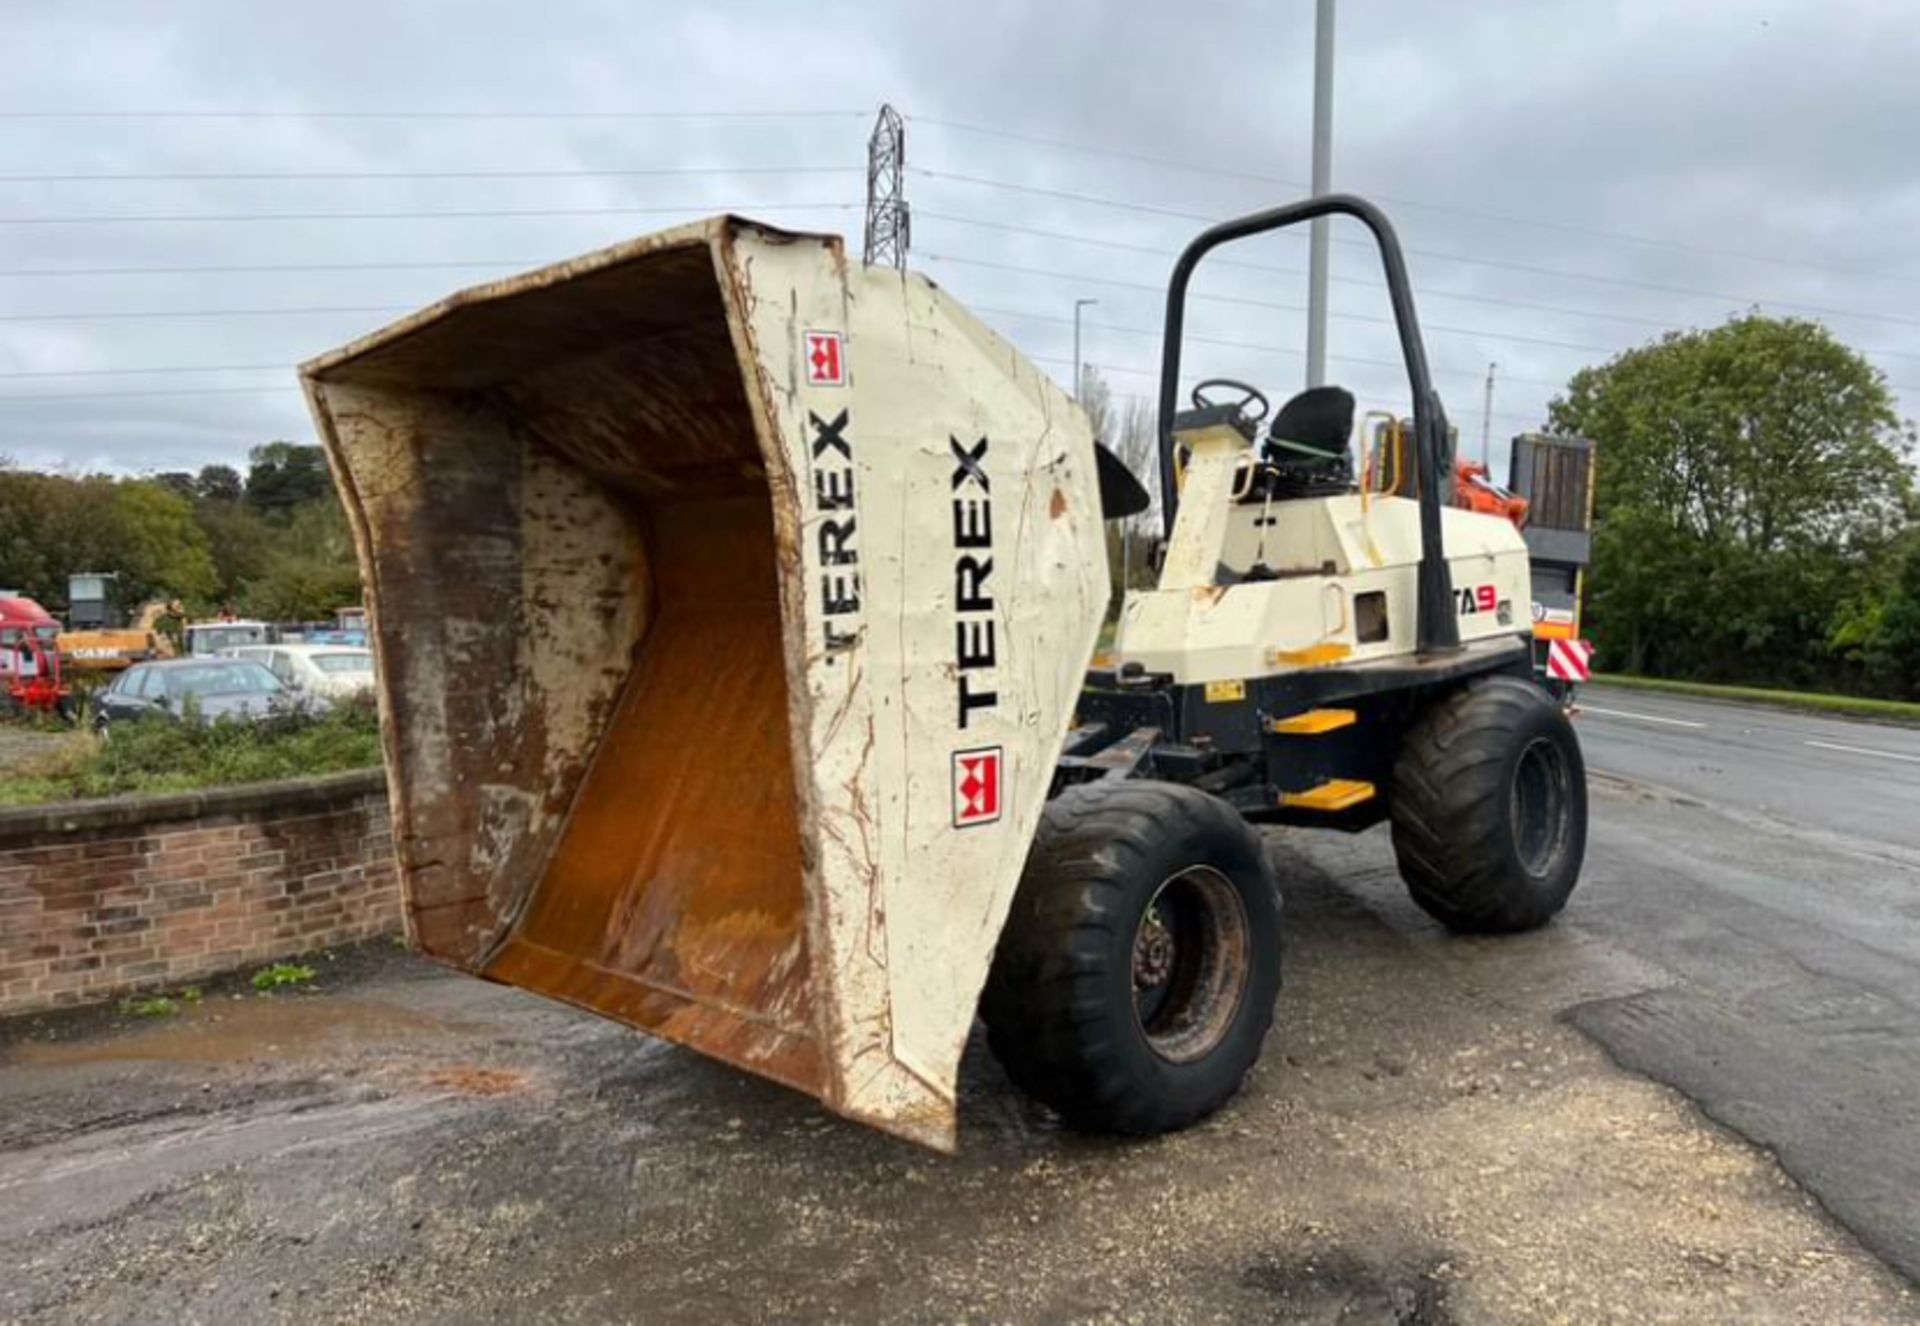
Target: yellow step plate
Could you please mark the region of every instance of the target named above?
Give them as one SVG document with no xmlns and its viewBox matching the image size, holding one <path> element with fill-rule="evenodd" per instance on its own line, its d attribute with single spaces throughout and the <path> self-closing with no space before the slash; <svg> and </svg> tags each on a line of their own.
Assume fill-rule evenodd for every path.
<svg viewBox="0 0 1920 1326">
<path fill-rule="evenodd" d="M 1281 806 L 1327 812 L 1337 812 L 1368 801 L 1376 795 L 1376 788 L 1372 783 L 1359 780 L 1329 780 L 1307 791 L 1296 793 L 1281 793 Z"/>
<path fill-rule="evenodd" d="M 1353 725 L 1357 722 L 1357 712 L 1349 709 L 1332 708 L 1311 710 L 1280 719 L 1272 720 L 1267 727 L 1270 732 L 1283 735 L 1319 735 Z"/>
</svg>

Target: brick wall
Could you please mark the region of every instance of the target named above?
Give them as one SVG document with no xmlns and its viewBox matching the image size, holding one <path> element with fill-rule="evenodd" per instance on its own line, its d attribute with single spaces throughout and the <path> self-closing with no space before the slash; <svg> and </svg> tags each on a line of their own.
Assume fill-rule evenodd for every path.
<svg viewBox="0 0 1920 1326">
<path fill-rule="evenodd" d="M 383 777 L 378 770 L 279 784 L 0 811 L 0 1016 L 108 998 L 139 990 L 170 989 L 213 974 L 398 930 L 400 911 Z"/>
</svg>

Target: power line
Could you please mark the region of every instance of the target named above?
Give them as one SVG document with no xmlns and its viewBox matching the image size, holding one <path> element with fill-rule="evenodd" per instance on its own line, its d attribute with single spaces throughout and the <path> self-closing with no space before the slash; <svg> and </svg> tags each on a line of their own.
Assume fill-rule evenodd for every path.
<svg viewBox="0 0 1920 1326">
<path fill-rule="evenodd" d="M 12 395 L 0 394 L 0 405 L 12 403 L 45 403 L 67 401 L 88 401 L 253 394 L 297 394 L 297 388 L 290 384 L 282 387 L 239 387 L 168 389 L 124 392 L 35 394 Z"/>
<path fill-rule="evenodd" d="M 530 267 L 553 261 L 549 258 L 422 262 L 265 264 L 0 270 L 0 278 L 31 279 L 35 278 L 422 270 L 444 270 Z M 1057 241 L 1159 256 L 1174 256 L 1175 249 L 985 220 L 937 211 L 920 210 L 922 218 Z M 1422 286 L 1421 296 L 1670 329 L 1674 321 Z M 1848 317 L 1920 328 L 1920 318 L 1916 318 L 1776 300 L 1766 302 L 1777 308 L 1797 309 L 1818 315 Z M 1582 280 L 1736 303 L 1753 302 L 1737 295 L 1625 279 L 1580 276 Z M 1304 269 L 1215 257 L 1213 265 L 1290 276 L 1304 275 Z M 1335 274 L 1335 283 L 1383 290 L 1381 281 Z M 780 204 L 792 207 L 854 209 L 852 204 Z M 1544 275 L 1572 275 L 1550 269 L 1537 269 Z M 419 216 L 479 214 L 423 213 Z M 1901 351 L 1874 351 L 1899 355 Z"/>
<path fill-rule="evenodd" d="M 1164 295 L 1163 287 L 1148 284 L 940 254 L 922 251 L 921 256 L 929 260 L 1008 271 L 1013 273 L 1112 286 Z M 1569 350 L 1607 354 L 1617 353 L 1618 348 L 1452 326 L 1422 321 L 1422 331 L 1474 336 L 1478 338 L 1536 345 Z M 1196 291 L 1190 297 L 1198 300 L 1290 312 L 1306 312 L 1306 306 Z M 1391 326 L 1395 324 L 1391 317 L 1337 312 L 1331 315 L 1337 319 Z"/>
<path fill-rule="evenodd" d="M 417 306 L 409 304 L 380 306 L 321 306 L 269 308 L 106 311 L 30 314 L 0 314 L 0 322 L 59 322 L 70 321 L 184 319 L 335 315 L 374 315 L 412 312 Z"/>
<path fill-rule="evenodd" d="M 0 176 L 0 182 L 179 180 L 359 180 L 560 178 L 854 173 L 859 168 L 808 165 L 791 167 L 590 169 L 542 171 L 340 172 Z M 363 213 L 273 213 L 23 217 L 0 217 L 3 225 L 475 219 L 526 219 L 558 217 L 663 214 L 681 211 L 728 210 L 725 203 L 677 207 L 488 209 Z M 1920 319 L 1789 300 L 1758 300 L 1746 295 L 1414 248 L 1407 251 L 1431 259 L 1736 304 L 1763 304 L 1829 317 L 1851 318 L 1920 327 Z M 1217 221 L 1216 215 L 913 167 L 930 178 L 1196 221 Z M 1672 325 L 1665 320 L 1454 291 L 1426 290 L 1433 297 L 1659 327 Z M 1061 240 L 1164 254 L 1172 251 L 925 211 L 924 216 Z M 733 204 L 731 209 L 784 207 L 795 210 L 850 210 L 854 205 L 803 201 L 788 203 Z M 1237 267 L 1298 275 L 1298 269 L 1236 261 Z M 1350 277 L 1334 277 L 1338 282 L 1379 287 L 1379 283 Z M 1335 240 L 1344 246 L 1371 251 L 1365 241 Z M 109 269 L 95 274 L 144 274 L 141 269 Z M 5 272 L 9 276 L 44 275 L 39 272 Z"/>
<path fill-rule="evenodd" d="M 455 111 L 325 111 L 278 109 L 128 111 L 88 110 L 0 110 L 0 120 L 325 120 L 348 121 L 424 120 L 428 121 L 729 120 L 865 119 L 866 110 L 728 111 L 592 110 L 542 111 L 459 110 Z M 1920 277 L 1713 247 L 1607 229 L 1376 193 L 1385 202 L 1505 223 L 1684 252 L 1906 282 L 1920 282 Z M 1276 185 L 1304 193 L 1307 186 L 1301 181 L 1250 171 L 1200 164 L 1192 161 L 1101 147 L 930 116 L 906 115 L 907 121 L 953 131 L 1205 175 Z M 299 173 L 283 175 L 137 176 L 1 176 L 9 181 L 49 182 L 64 179 L 409 178 L 405 175 L 365 175 Z M 440 172 L 411 176 L 415 178 L 545 177 L 569 175 L 617 175 L 663 173 L 647 171 L 579 172 Z"/>
<path fill-rule="evenodd" d="M 1370 196 L 1394 205 L 1446 212 L 1462 216 L 1676 251 L 1880 279 L 1920 282 L 1919 276 L 1873 271 L 1809 260 L 1743 252 L 1545 219 L 1522 217 L 1458 205 L 1411 199 L 1368 190 Z M 1203 165 L 1177 159 L 1100 148 L 1059 140 L 936 118 L 909 115 L 909 121 L 956 131 L 1033 144 L 1086 155 L 1122 160 L 1202 174 L 1279 185 L 1305 194 L 1309 187 L 1302 182 L 1254 172 Z"/>
<path fill-rule="evenodd" d="M 1420 297 L 1446 299 L 1601 320 L 1619 321 L 1665 329 L 1673 328 L 1672 321 L 1444 290 L 1424 285 L 1419 290 Z M 1177 256 L 1176 250 L 968 218 L 922 210 L 920 217 L 1062 241 L 1170 257 Z M 1288 276 L 1306 276 L 1306 269 L 1220 258 L 1209 258 L 1210 265 Z M 1386 289 L 1383 281 L 1334 275 L 1329 278 L 1336 283 L 1378 290 Z M 1893 319 L 1919 326 L 1920 319 Z"/>
<path fill-rule="evenodd" d="M 1208 336 L 1187 332 L 1183 341 L 1190 343 L 1303 357 L 1305 348 Z M 1068 326 L 1072 325 L 1072 319 L 1020 310 L 968 305 L 974 313 Z M 1156 339 L 1164 335 L 1161 329 L 1138 328 L 1103 322 L 1082 321 L 1086 329 Z M 1329 354 L 1329 361 L 1404 370 L 1404 362 L 1358 356 Z M 1433 367 L 1434 374 L 1480 380 L 1485 370 Z M 1504 381 L 1553 389 L 1561 389 L 1565 384 L 1560 381 L 1509 376 Z"/>
<path fill-rule="evenodd" d="M 856 174 L 860 168 L 823 165 L 780 166 L 580 169 L 416 171 L 327 171 L 0 175 L 0 183 L 72 183 L 290 181 L 387 181 L 657 177 L 807 174 Z"/>
<path fill-rule="evenodd" d="M 29 269 L 0 269 L 0 278 L 39 278 L 288 273 L 429 270 L 495 268 L 530 268 L 550 264 L 554 258 L 537 259 L 350 263 L 310 263 L 136 267 Z"/>
<path fill-rule="evenodd" d="M 1158 379 L 1161 371 L 1145 367 L 1089 362 L 1084 366 L 1105 373 Z M 1537 424 L 1544 413 L 1532 414 L 1514 412 L 1494 411 L 1490 417 Z M 1071 359 L 1063 357 L 1036 355 L 1026 355 L 1032 361 L 1071 367 Z M 1137 399 L 1149 404 L 1157 404 L 1156 398 L 1134 393 L 1113 393 L 1126 399 Z M 1198 374 L 1182 376 L 1187 380 L 1197 380 Z M 1471 413 L 1470 417 L 1480 417 L 1477 411 Z"/>
<path fill-rule="evenodd" d="M 1484 258 L 1417 247 L 1405 247 L 1405 253 L 1434 260 L 1579 281 L 1734 302 L 1738 304 L 1797 308 L 1824 316 L 1853 317 L 1912 324 L 1915 320 L 1848 309 L 1824 307 L 1791 300 L 1764 300 L 1746 296 L 1601 275 L 1500 259 Z M 909 169 L 931 179 L 979 186 L 1121 210 L 1212 224 L 1227 219 L 1223 216 L 1079 193 L 913 167 Z M 1376 247 L 1369 241 L 1335 238 L 1334 244 L 1376 254 Z M 1892 277 L 1901 280 L 1916 280 L 1920 278 Z"/>
<path fill-rule="evenodd" d="M 260 172 L 1 175 L 0 183 L 94 182 L 333 181 L 598 178 L 857 173 L 857 167 L 813 165 L 788 167 L 665 168 L 404 172 Z M 43 217 L 0 218 L 0 224 L 12 225 L 481 218 L 522 218 L 653 213 L 725 207 L 715 204 L 684 208 L 550 209 L 338 214 L 334 213 Z M 1757 300 L 1751 296 L 1412 248 L 1418 256 L 1553 277 L 1740 304 L 1762 304 L 1824 316 L 1852 318 L 1920 327 L 1920 319 L 1781 299 Z M 915 168 L 930 177 L 1195 220 L 1219 219 L 1205 214 Z M 1428 296 L 1662 327 L 1671 325 L 1663 320 L 1496 297 L 1428 289 Z M 1000 224 L 1000 230 L 1162 254 L 1171 251 Z M 808 203 L 747 204 L 743 206 L 840 209 L 852 205 Z M 925 211 L 921 215 L 981 226 L 996 226 L 992 223 Z M 1299 275 L 1298 269 L 1234 262 L 1249 269 Z M 1379 287 L 1379 283 L 1336 275 L 1335 281 Z M 1368 249 L 1363 241 L 1339 240 L 1343 246 Z M 9 272 L 0 275 L 39 275 Z"/>
<path fill-rule="evenodd" d="M 0 380 L 35 380 L 97 377 L 166 376 L 253 372 L 295 372 L 298 364 L 258 364 L 169 365 L 139 368 L 96 368 L 61 370 L 0 371 Z M 1301 357 L 1305 350 L 1297 347 L 1188 333 L 1185 339 L 1191 343 Z M 982 305 L 968 305 L 976 315 L 1011 318 L 1061 326 L 1072 326 L 1072 320 L 1061 316 Z M 1161 329 L 1140 328 L 1105 322 L 1082 322 L 1087 329 L 1157 339 L 1163 334 Z M 1349 355 L 1329 355 L 1331 361 L 1403 370 L 1403 362 Z M 1434 366 L 1434 374 L 1480 381 L 1483 370 Z M 1556 390 L 1565 385 L 1559 381 L 1507 375 L 1503 381 Z M 1892 390 L 1920 393 L 1920 387 L 1891 383 Z M 29 399 L 25 397 L 0 397 L 4 399 Z M 204 316 L 219 316 L 211 310 Z M 370 309 L 364 312 L 393 311 Z"/>
<path fill-rule="evenodd" d="M 513 111 L 498 110 L 390 111 L 343 111 L 286 109 L 167 109 L 159 110 L 0 110 L 0 120 L 216 120 L 220 119 L 393 120 L 757 120 L 844 118 L 865 119 L 869 110 L 702 111 L 618 110 Z"/>
<path fill-rule="evenodd" d="M 672 110 L 455 110 L 351 111 L 246 108 L 242 109 L 81 110 L 0 110 L 0 121 L 110 120 L 557 121 L 629 120 L 642 121 L 865 119 L 867 110 L 690 111 Z M 1644 246 L 1885 280 L 1920 282 L 1919 276 L 1692 244 L 1682 241 L 1374 192 L 1377 197 L 1394 204 Z M 1304 190 L 1302 181 L 1257 172 L 1092 145 L 936 117 L 909 114 L 905 119 L 922 125 L 1091 156 Z M 33 181 L 66 178 L 177 178 L 168 176 L 38 177 L 7 177 Z M 500 172 L 498 177 L 548 175 L 552 172 Z M 350 178 L 354 176 L 311 174 L 278 178 Z M 262 176 L 217 176 L 203 178 L 266 178 Z M 449 178 L 453 174 L 438 173 L 421 178 Z M 622 172 L 579 172 L 583 174 L 631 174 Z"/>
<path fill-rule="evenodd" d="M 920 256 L 930 261 L 1003 270 L 1015 273 L 1164 294 L 1163 287 L 1137 282 L 940 254 L 921 250 Z M 1620 347 L 1571 342 L 1512 333 L 1451 326 L 1421 319 L 1422 332 L 1471 336 L 1482 339 L 1609 355 L 1619 354 Z M 1305 306 L 1195 291 L 1190 294 L 1192 299 L 1290 312 L 1305 312 Z M 1330 315 L 1337 319 L 1391 326 L 1395 323 L 1391 317 L 1335 312 Z M 1920 353 L 1887 349 L 1860 349 L 1858 353 L 1920 360 Z"/>
<path fill-rule="evenodd" d="M 295 316 L 390 315 L 411 311 L 413 305 L 376 306 L 303 306 L 239 309 L 122 310 L 0 315 L 0 322 L 114 321 Z M 922 254 L 927 260 L 1069 281 L 1104 285 L 1156 294 L 1163 291 L 1156 285 L 927 252 Z M 198 368 L 182 366 L 150 369 L 105 369 L 0 373 L 0 379 L 238 371 L 262 371 L 280 366 L 256 365 L 227 365 Z M 1423 326 L 1429 331 L 1605 354 L 1616 353 L 1613 348 L 1428 323 Z M 1195 291 L 1193 299 L 1289 312 L 1304 312 L 1301 305 Z M 1301 353 L 1290 347 L 1193 335 L 1188 339 L 1229 347 L 1292 354 Z M 1378 325 L 1393 326 L 1391 317 L 1336 312 L 1333 317 Z M 1095 322 L 1092 327 L 1127 334 L 1158 337 L 1159 331 Z M 1011 310 L 995 310 L 1003 314 L 1065 324 L 1065 319 Z M 1352 356 L 1332 356 L 1340 361 L 1398 367 L 1390 362 Z M 1509 381 L 1551 388 L 1562 384 L 1510 376 Z M 1920 391 L 1917 387 L 1889 384 L 1896 391 Z M 1478 378 L 1478 371 L 1440 370 Z"/>
<path fill-rule="evenodd" d="M 291 385 L 274 387 L 238 387 L 171 389 L 119 392 L 0 395 L 0 406 L 12 404 L 74 402 L 238 395 L 292 395 L 298 390 Z M 1159 370 L 1133 366 L 1089 362 L 1086 366 L 1108 374 L 1157 378 Z M 1541 416 L 1497 411 L 1491 417 L 1523 422 L 1529 425 L 1537 424 Z M 1027 355 L 1032 361 L 1067 366 L 1072 362 L 1062 357 Z M 1153 403 L 1152 398 L 1141 394 L 1116 392 L 1115 397 Z"/>
<path fill-rule="evenodd" d="M 1176 168 L 1196 173 L 1238 178 L 1257 182 L 1277 184 L 1304 193 L 1310 188 L 1305 182 L 1280 178 L 1252 172 L 1200 165 L 1177 159 L 1133 152 L 1089 147 L 1054 138 L 984 127 L 940 118 L 910 114 L 905 117 L 913 123 L 1091 155 L 1162 167 Z"/>
<path fill-rule="evenodd" d="M 748 210 L 855 210 L 859 204 L 817 201 L 740 203 L 728 201 L 666 206 L 641 206 L 577 209 L 450 210 L 411 212 L 335 213 L 271 213 L 104 215 L 52 217 L 0 217 L 0 225 L 53 225 L 183 223 L 230 223 L 296 221 L 339 221 L 578 217 L 659 214 L 736 212 Z"/>
<path fill-rule="evenodd" d="M 237 372 L 294 371 L 296 366 L 285 364 L 243 364 L 245 365 L 163 366 L 144 368 L 98 368 L 63 370 L 0 371 L 0 380 L 41 379 L 116 376 L 180 375 Z"/>
</svg>

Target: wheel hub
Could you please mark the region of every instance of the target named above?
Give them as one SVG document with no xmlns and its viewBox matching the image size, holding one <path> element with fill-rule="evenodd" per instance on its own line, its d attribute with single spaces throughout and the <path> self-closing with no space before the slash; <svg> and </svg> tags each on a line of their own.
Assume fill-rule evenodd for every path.
<svg viewBox="0 0 1920 1326">
<path fill-rule="evenodd" d="M 1132 977 L 1135 1018 L 1154 1054 L 1173 1063 L 1193 1063 L 1216 1048 L 1234 1023 L 1248 984 L 1252 957 L 1246 909 L 1232 883 L 1212 867 L 1195 866 L 1164 880 L 1141 915 L 1132 944 Z"/>
<path fill-rule="evenodd" d="M 1536 876 L 1546 874 L 1564 848 L 1569 831 L 1570 775 L 1563 754 L 1550 742 L 1536 739 L 1525 748 L 1516 764 L 1510 794 L 1510 815 L 1516 850 L 1525 869 Z"/>
<path fill-rule="evenodd" d="M 1175 954 L 1175 941 L 1162 909 L 1156 905 L 1147 912 L 1135 937 L 1133 957 L 1133 982 L 1136 990 L 1146 990 L 1163 986 L 1171 975 Z"/>
</svg>

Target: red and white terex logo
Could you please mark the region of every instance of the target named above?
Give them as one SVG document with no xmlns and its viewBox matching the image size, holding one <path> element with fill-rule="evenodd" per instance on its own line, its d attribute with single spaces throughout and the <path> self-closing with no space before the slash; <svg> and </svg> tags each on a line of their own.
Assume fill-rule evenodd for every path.
<svg viewBox="0 0 1920 1326">
<path fill-rule="evenodd" d="M 808 331 L 804 335 L 804 350 L 809 384 L 839 386 L 845 384 L 845 365 L 841 333 Z"/>
<path fill-rule="evenodd" d="M 953 752 L 952 760 L 954 827 L 965 827 L 996 822 L 1000 819 L 1003 793 L 1003 750 L 998 746 Z"/>
</svg>

